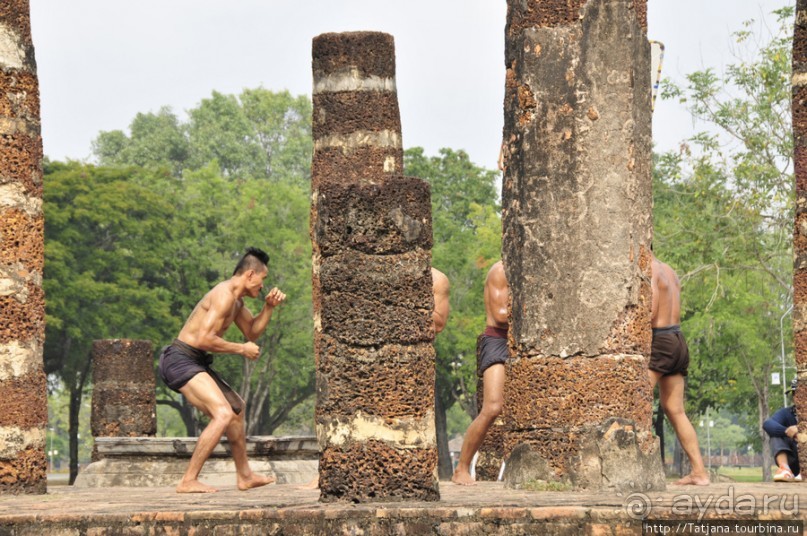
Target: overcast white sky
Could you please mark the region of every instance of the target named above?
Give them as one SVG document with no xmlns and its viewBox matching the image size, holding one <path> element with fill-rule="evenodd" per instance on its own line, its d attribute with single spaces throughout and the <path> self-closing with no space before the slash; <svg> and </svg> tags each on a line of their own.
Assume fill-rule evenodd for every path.
<svg viewBox="0 0 807 536">
<path fill-rule="evenodd" d="M 136 113 L 155 111 L 166 104 L 181 115 L 215 90 L 229 94 L 258 86 L 310 95 L 312 83 L 311 64 L 311 39 L 322 32 L 366 30 L 389 32 L 395 37 L 398 91 L 405 147 L 423 146 L 430 155 L 442 147 L 466 150 L 476 164 L 495 169 L 503 121 L 505 0 L 136 0 L 31 0 L 32 26 L 40 82 L 42 127 L 45 153 L 53 159 L 91 160 L 91 142 L 101 130 L 126 129 Z M 685 74 L 708 66 L 721 70 L 731 62 L 732 35 L 747 19 L 774 21 L 771 10 L 795 4 L 795 0 L 649 0 L 649 37 L 666 45 L 663 76 L 681 80 Z M 654 138 L 658 149 L 672 148 L 694 131 L 690 117 L 678 104 L 658 100 L 654 117 Z"/>
</svg>

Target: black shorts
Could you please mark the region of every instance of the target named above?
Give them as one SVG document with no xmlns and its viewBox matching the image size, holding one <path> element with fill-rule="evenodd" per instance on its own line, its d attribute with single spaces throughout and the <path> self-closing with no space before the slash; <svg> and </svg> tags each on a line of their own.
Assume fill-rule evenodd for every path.
<svg viewBox="0 0 807 536">
<path fill-rule="evenodd" d="M 649 369 L 660 373 L 664 376 L 679 374 L 686 377 L 689 363 L 689 353 L 687 344 L 678 326 L 673 326 L 666 328 L 654 328 L 653 333 Z"/>
<path fill-rule="evenodd" d="M 193 347 L 175 338 L 172 344 L 163 349 L 160 356 L 158 370 L 160 377 L 167 386 L 176 392 L 180 392 L 181 388 L 197 374 L 204 372 L 211 376 L 227 399 L 235 413 L 239 414 L 243 408 L 243 400 L 210 366 L 214 358 L 208 353 Z"/>
<path fill-rule="evenodd" d="M 508 348 L 508 339 L 504 338 L 482 334 L 477 338 L 478 368 L 478 375 L 481 377 L 490 366 L 497 364 L 505 364 L 509 355 Z"/>
</svg>

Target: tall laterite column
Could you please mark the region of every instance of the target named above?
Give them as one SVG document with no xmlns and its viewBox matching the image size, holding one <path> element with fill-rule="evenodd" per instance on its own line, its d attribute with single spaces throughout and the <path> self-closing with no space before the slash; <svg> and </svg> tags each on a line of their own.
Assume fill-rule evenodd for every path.
<svg viewBox="0 0 807 536">
<path fill-rule="evenodd" d="M 650 46 L 645 34 L 646 2 L 642 0 L 508 0 L 504 147 L 506 166 L 503 187 L 503 259 L 511 292 L 510 359 L 506 369 L 504 454 L 512 453 L 519 444 L 531 452 L 541 477 L 589 489 L 663 489 L 664 477 L 651 424 L 652 398 L 646 371 L 651 339 L 650 248 L 652 235 Z"/>
<path fill-rule="evenodd" d="M 793 311 L 794 349 L 799 385 L 793 398 L 797 409 L 799 426 L 798 442 L 799 446 L 799 460 L 801 464 L 807 463 L 807 377 L 807 0 L 797 0 L 792 59 L 792 123 L 794 139 L 794 169 L 796 184 L 796 203 L 794 237 L 794 282 Z"/>
<path fill-rule="evenodd" d="M 44 224 L 42 208 L 42 142 L 40 134 L 39 94 L 30 24 L 29 0 L 4 0 L 0 5 L 0 399 L 4 408 L 0 412 L 0 493 L 46 493 L 46 465 L 45 448 L 47 416 L 46 382 L 43 363 L 45 307 L 42 283 L 44 256 Z"/>
<path fill-rule="evenodd" d="M 313 245 L 313 289 L 318 401 L 316 411 L 317 433 L 322 450 L 320 468 L 321 501 L 438 500 L 437 457 L 434 423 L 433 295 L 430 266 L 432 238 L 429 184 L 402 176 L 401 128 L 395 83 L 394 41 L 389 34 L 361 32 L 321 35 L 313 40 L 313 137 L 311 238 Z"/>
</svg>

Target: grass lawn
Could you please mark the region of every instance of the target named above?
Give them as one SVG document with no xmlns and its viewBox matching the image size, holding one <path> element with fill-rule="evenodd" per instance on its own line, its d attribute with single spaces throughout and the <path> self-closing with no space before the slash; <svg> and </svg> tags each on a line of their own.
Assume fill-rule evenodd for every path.
<svg viewBox="0 0 807 536">
<path fill-rule="evenodd" d="M 762 482 L 762 467 L 745 467 L 739 468 L 728 466 L 719 468 L 719 474 L 729 477 L 738 482 Z"/>
</svg>

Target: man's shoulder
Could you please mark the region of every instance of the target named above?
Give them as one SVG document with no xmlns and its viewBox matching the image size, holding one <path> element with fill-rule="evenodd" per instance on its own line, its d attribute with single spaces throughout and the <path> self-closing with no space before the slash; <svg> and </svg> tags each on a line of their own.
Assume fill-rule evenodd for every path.
<svg viewBox="0 0 807 536">
<path fill-rule="evenodd" d="M 228 281 L 223 281 L 212 288 L 205 297 L 218 303 L 227 303 L 231 304 L 240 300 L 228 283 Z"/>
</svg>

